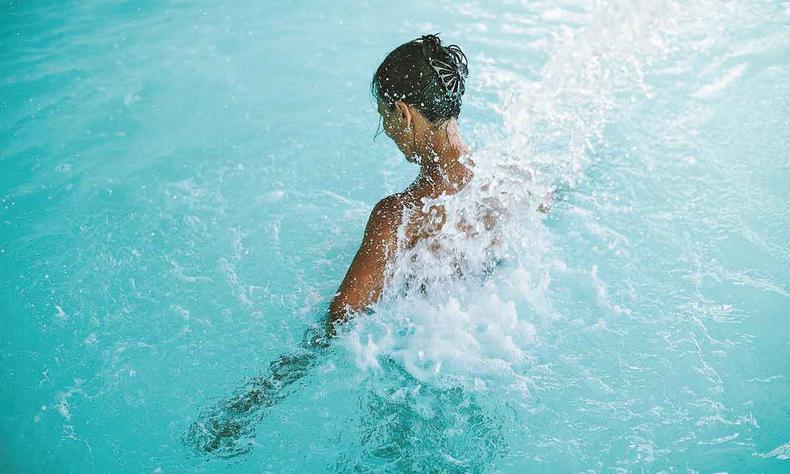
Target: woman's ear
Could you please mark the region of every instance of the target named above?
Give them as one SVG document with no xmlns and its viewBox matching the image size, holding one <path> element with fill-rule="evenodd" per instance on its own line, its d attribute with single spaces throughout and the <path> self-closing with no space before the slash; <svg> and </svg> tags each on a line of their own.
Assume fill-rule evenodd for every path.
<svg viewBox="0 0 790 474">
<path fill-rule="evenodd" d="M 396 109 L 401 119 L 405 129 L 407 130 L 411 129 L 413 122 L 413 115 L 410 107 L 405 102 L 401 101 L 397 101 L 395 104 Z"/>
</svg>

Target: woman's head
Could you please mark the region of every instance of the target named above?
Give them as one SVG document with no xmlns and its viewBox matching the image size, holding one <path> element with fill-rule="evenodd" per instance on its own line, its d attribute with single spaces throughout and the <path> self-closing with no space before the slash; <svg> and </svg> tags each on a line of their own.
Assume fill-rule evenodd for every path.
<svg viewBox="0 0 790 474">
<path fill-rule="evenodd" d="M 466 57 L 457 45 L 442 46 L 440 39 L 434 35 L 427 35 L 402 45 L 390 52 L 376 71 L 371 86 L 372 93 L 377 99 L 379 111 L 383 118 L 384 131 L 390 136 L 408 157 L 415 150 L 407 150 L 412 126 L 422 121 L 435 128 L 459 116 L 464 92 L 464 81 L 468 74 Z M 422 117 L 415 117 L 415 112 Z"/>
</svg>

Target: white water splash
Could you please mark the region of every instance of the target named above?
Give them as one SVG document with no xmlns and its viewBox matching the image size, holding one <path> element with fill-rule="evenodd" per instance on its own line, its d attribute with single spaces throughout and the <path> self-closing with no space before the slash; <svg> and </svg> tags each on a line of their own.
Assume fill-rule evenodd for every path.
<svg viewBox="0 0 790 474">
<path fill-rule="evenodd" d="M 378 368 L 379 357 L 395 358 L 416 379 L 438 385 L 459 385 L 476 390 L 495 380 L 528 392 L 529 381 L 517 368 L 530 363 L 529 348 L 540 335 L 535 330 L 534 319 L 554 316 L 553 304 L 545 296 L 554 272 L 564 270 L 564 264 L 548 256 L 552 238 L 543 222 L 545 216 L 537 210 L 546 197 L 575 186 L 603 139 L 603 129 L 637 98 L 650 98 L 653 93 L 645 81 L 645 68 L 673 51 L 673 38 L 683 32 L 682 18 L 696 18 L 694 9 L 701 5 L 685 7 L 675 2 L 657 2 L 648 6 L 634 1 L 598 5 L 586 27 L 560 29 L 550 57 L 541 72 L 539 81 L 529 82 L 490 63 L 482 65 L 483 82 L 501 91 L 499 104 L 493 105 L 502 115 L 506 137 L 474 152 L 475 178 L 461 193 L 424 204 L 444 206 L 447 216 L 442 234 L 437 238 L 441 251 L 432 253 L 426 241 L 400 254 L 393 269 L 390 283 L 373 317 L 359 318 L 346 343 L 360 369 Z M 498 215 L 497 225 L 489 230 L 478 224 L 475 239 L 456 229 L 462 222 L 479 222 L 486 212 Z M 604 286 L 593 268 L 591 277 L 598 283 L 600 304 L 609 304 Z M 504 259 L 492 278 L 484 276 L 495 259 Z"/>
<path fill-rule="evenodd" d="M 779 460 L 786 460 L 790 459 L 790 441 L 766 453 L 754 454 L 757 456 L 764 458 L 775 458 Z"/>
<path fill-rule="evenodd" d="M 728 71 L 721 77 L 715 81 L 700 88 L 693 95 L 693 97 L 703 99 L 714 97 L 721 93 L 733 82 L 740 78 L 746 70 L 747 66 L 744 62 L 734 67 Z"/>
</svg>

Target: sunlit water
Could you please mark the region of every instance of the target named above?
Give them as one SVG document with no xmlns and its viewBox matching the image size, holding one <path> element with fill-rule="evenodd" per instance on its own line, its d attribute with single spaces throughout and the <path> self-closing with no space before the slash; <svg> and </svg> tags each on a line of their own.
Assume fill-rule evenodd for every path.
<svg viewBox="0 0 790 474">
<path fill-rule="evenodd" d="M 591 3 L 489 2 L 339 2 L 317 5 L 284 2 L 126 3 L 78 2 L 53 6 L 4 3 L 0 8 L 0 375 L 0 470 L 31 472 L 336 472 L 355 471 L 534 472 L 788 472 L 790 462 L 790 5 L 780 2 L 595 2 Z M 368 94 L 371 74 L 388 50 L 405 41 L 435 31 L 465 48 L 471 69 L 460 127 L 475 151 L 478 183 L 489 182 L 488 196 L 476 184 L 447 204 L 449 219 L 469 215 L 494 196 L 505 209 L 497 227 L 501 261 L 494 271 L 482 271 L 482 245 L 448 233 L 439 256 L 416 249 L 398 261 L 385 297 L 368 315 L 360 316 L 281 402 L 265 410 L 246 442 L 247 453 L 230 459 L 194 451 L 183 436 L 201 413 L 300 344 L 305 330 L 319 321 L 359 242 L 368 214 L 378 198 L 403 189 L 416 174 L 384 136 L 374 140 L 377 114 Z M 535 209 L 546 192 L 556 200 L 548 217 Z M 404 285 L 415 274 L 428 283 L 426 295 Z M 465 254 L 464 278 L 445 269 Z"/>
</svg>

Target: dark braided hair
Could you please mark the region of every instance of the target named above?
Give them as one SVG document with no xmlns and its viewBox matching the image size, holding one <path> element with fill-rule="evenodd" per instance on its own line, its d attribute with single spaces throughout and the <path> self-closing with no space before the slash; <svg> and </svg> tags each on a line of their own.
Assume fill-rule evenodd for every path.
<svg viewBox="0 0 790 474">
<path fill-rule="evenodd" d="M 457 45 L 442 46 L 439 37 L 435 35 L 426 35 L 398 47 L 388 54 L 376 71 L 371 84 L 371 94 L 392 108 L 397 101 L 403 101 L 415 107 L 432 123 L 439 123 L 459 116 L 464 92 L 464 82 L 468 74 L 467 58 Z"/>
</svg>

